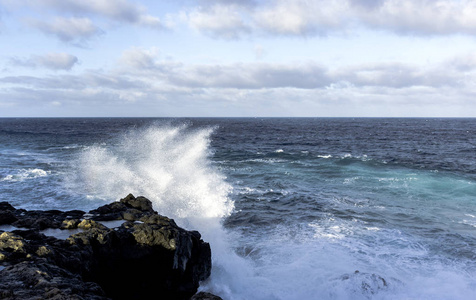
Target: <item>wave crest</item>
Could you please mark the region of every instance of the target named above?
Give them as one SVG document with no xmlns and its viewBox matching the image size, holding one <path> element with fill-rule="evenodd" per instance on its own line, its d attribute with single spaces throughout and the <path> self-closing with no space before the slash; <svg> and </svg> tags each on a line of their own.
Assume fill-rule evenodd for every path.
<svg viewBox="0 0 476 300">
<path fill-rule="evenodd" d="M 2 181 L 21 182 L 25 180 L 38 178 L 39 177 L 45 177 L 51 174 L 51 171 L 47 171 L 37 168 L 34 169 L 22 169 L 18 170 L 15 174 L 9 174 L 2 178 L 1 177 L 0 181 Z"/>
</svg>

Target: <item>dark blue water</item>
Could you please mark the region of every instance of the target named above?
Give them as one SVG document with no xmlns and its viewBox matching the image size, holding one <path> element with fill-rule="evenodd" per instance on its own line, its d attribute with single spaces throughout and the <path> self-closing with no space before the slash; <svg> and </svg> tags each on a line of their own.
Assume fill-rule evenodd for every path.
<svg viewBox="0 0 476 300">
<path fill-rule="evenodd" d="M 0 119 L 0 195 L 15 206 L 30 209 L 90 209 L 132 193 L 150 198 L 159 212 L 174 218 L 183 226 L 201 231 L 205 239 L 211 242 L 214 259 L 212 278 L 202 286 L 228 299 L 476 299 L 476 119 L 256 119 Z"/>
</svg>

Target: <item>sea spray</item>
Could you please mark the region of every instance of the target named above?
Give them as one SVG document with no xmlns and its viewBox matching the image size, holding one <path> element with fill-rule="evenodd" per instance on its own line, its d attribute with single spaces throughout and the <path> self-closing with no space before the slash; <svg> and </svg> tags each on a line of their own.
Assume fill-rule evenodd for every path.
<svg viewBox="0 0 476 300">
<path fill-rule="evenodd" d="M 104 199 L 117 199 L 128 193 L 147 196 L 154 202 L 154 208 L 162 214 L 175 218 L 187 220 L 191 218 L 221 218 L 230 214 L 233 209 L 233 203 L 228 196 L 232 186 L 225 182 L 225 177 L 212 166 L 209 159 L 209 138 L 213 128 L 191 130 L 184 126 L 155 126 L 140 130 L 130 131 L 120 138 L 116 145 L 97 145 L 89 147 L 82 152 L 78 162 L 81 178 L 88 193 Z"/>
<path fill-rule="evenodd" d="M 225 177 L 212 165 L 209 157 L 211 153 L 209 145 L 213 128 L 190 129 L 186 126 L 157 125 L 142 129 L 130 130 L 122 136 L 113 144 L 94 145 L 84 149 L 75 163 L 79 173 L 75 180 L 91 197 L 105 200 L 118 199 L 129 193 L 146 196 L 153 202 L 153 206 L 159 213 L 175 219 L 180 226 L 200 231 L 204 240 L 210 243 L 212 248 L 213 268 L 211 279 L 205 284 L 206 288 L 231 300 L 244 289 L 251 287 L 252 273 L 250 262 L 237 255 L 231 247 L 231 234 L 224 229 L 221 223 L 223 218 L 231 214 L 235 204 L 229 197 L 232 187 L 225 181 Z"/>
</svg>

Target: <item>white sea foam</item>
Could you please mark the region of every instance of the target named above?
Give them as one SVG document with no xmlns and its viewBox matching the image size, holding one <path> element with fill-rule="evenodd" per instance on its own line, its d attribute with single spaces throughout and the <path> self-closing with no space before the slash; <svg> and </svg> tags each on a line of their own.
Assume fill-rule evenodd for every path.
<svg viewBox="0 0 476 300">
<path fill-rule="evenodd" d="M 21 169 L 16 172 L 13 174 L 9 174 L 5 176 L 6 177 L 0 179 L 0 181 L 4 181 L 21 182 L 25 180 L 32 179 L 40 177 L 45 177 L 52 173 L 50 172 L 52 171 L 47 171 L 40 169 L 37 168 L 33 169 Z"/>
<path fill-rule="evenodd" d="M 243 162 L 261 163 L 266 164 L 274 164 L 284 162 L 287 160 L 272 158 L 266 158 L 268 159 L 261 158 L 255 159 L 257 158 L 255 158 L 251 159 L 243 160 Z"/>
<path fill-rule="evenodd" d="M 243 187 L 239 189 L 235 189 L 235 191 L 234 192 L 241 195 L 263 195 L 268 193 L 272 193 L 284 195 L 288 195 L 289 193 L 289 191 L 282 189 L 274 190 L 276 189 L 262 189 L 247 187 Z"/>
</svg>

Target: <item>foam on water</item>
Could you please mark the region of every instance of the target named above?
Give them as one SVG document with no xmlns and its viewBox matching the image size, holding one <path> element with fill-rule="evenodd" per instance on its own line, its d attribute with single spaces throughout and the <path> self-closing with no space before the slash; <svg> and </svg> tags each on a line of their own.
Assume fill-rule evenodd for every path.
<svg viewBox="0 0 476 300">
<path fill-rule="evenodd" d="M 45 177 L 52 173 L 51 172 L 36 168 L 34 169 L 21 169 L 17 171 L 13 174 L 9 174 L 4 177 L 0 179 L 0 181 L 4 181 L 21 182 L 25 180 L 32 179 L 40 177 Z"/>
</svg>

